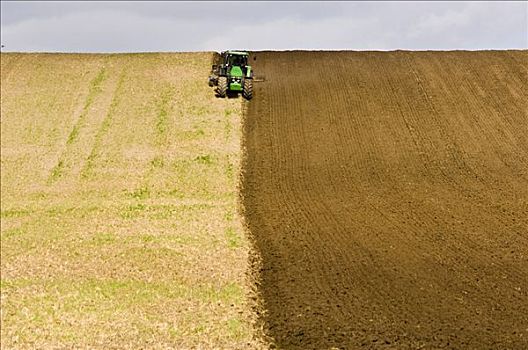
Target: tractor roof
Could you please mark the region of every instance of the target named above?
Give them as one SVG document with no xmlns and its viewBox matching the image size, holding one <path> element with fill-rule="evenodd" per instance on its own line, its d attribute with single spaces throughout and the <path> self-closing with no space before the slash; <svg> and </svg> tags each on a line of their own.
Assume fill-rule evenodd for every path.
<svg viewBox="0 0 528 350">
<path fill-rule="evenodd" d="M 245 51 L 230 50 L 228 51 L 227 52 L 227 53 L 235 55 L 249 56 L 249 53 Z"/>
</svg>

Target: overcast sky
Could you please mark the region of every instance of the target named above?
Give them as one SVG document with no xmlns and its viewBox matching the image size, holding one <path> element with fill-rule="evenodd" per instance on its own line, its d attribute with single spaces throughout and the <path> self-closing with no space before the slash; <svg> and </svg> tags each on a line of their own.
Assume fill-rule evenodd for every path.
<svg viewBox="0 0 528 350">
<path fill-rule="evenodd" d="M 528 2 L 308 2 L 123 2 L 36 2 L 1 1 L 1 41 L 4 51 L 91 52 L 197 51 L 218 51 L 231 48 L 254 50 L 286 50 L 297 49 L 320 50 L 387 50 L 400 49 L 423 50 L 528 48 Z"/>
</svg>

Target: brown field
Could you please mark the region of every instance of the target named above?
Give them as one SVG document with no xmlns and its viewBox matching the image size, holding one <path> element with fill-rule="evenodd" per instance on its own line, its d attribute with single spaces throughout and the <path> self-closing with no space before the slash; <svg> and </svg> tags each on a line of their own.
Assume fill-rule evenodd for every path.
<svg viewBox="0 0 528 350">
<path fill-rule="evenodd" d="M 258 52 L 254 64 L 255 73 L 265 75 L 266 81 L 255 85 L 255 97 L 247 106 L 244 127 L 246 155 L 244 161 L 243 193 L 246 221 L 260 259 L 257 263 L 262 312 L 268 336 L 280 349 L 362 348 L 388 348 L 527 349 L 528 345 L 528 51 L 447 52 L 396 52 Z"/>
</svg>

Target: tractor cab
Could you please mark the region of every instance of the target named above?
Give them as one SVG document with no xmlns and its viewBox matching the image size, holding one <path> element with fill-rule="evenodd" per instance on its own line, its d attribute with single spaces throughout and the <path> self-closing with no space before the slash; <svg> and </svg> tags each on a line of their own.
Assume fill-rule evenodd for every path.
<svg viewBox="0 0 528 350">
<path fill-rule="evenodd" d="M 248 58 L 249 54 L 247 52 L 235 51 L 228 51 L 223 53 L 224 59 L 224 64 L 228 71 L 231 76 L 236 77 L 241 77 L 247 74 L 248 66 Z"/>
<path fill-rule="evenodd" d="M 227 65 L 234 66 L 238 66 L 243 67 L 247 66 L 248 57 L 248 53 L 228 52 L 225 60 Z"/>
</svg>

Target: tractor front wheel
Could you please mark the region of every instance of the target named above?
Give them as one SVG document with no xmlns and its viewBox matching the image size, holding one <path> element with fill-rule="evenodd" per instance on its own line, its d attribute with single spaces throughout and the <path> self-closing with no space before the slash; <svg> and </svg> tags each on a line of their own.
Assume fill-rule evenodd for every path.
<svg viewBox="0 0 528 350">
<path fill-rule="evenodd" d="M 227 87 L 228 89 L 227 78 L 225 77 L 220 77 L 219 76 L 218 81 L 217 93 L 219 97 L 225 97 L 227 93 Z"/>
<path fill-rule="evenodd" d="M 247 79 L 244 81 L 243 92 L 243 96 L 248 100 L 250 100 L 253 96 L 253 82 L 251 79 Z"/>
</svg>

